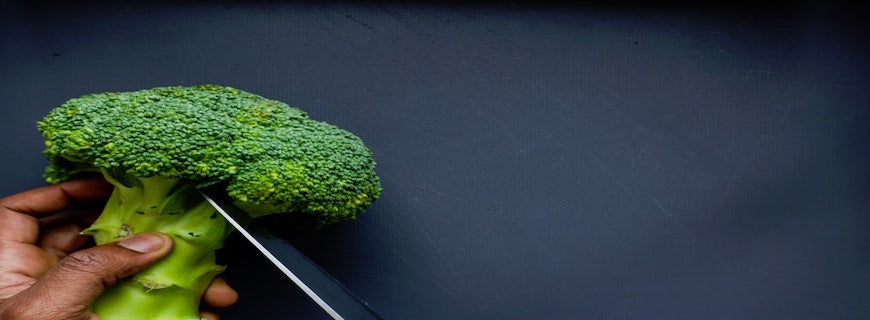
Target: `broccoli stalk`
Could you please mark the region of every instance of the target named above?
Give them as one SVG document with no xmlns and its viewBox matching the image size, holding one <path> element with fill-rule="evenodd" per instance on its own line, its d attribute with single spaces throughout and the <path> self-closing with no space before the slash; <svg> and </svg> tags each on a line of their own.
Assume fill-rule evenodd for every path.
<svg viewBox="0 0 870 320">
<path fill-rule="evenodd" d="M 91 307 L 103 319 L 134 319 L 129 315 L 135 315 L 136 319 L 199 319 L 198 310 L 200 298 L 214 277 L 225 269 L 215 263 L 215 251 L 221 247 L 229 231 L 227 223 L 190 183 L 182 180 L 157 176 L 141 178 L 129 175 L 116 176 L 106 170 L 102 170 L 105 178 L 115 187 L 99 219 L 82 233 L 93 236 L 98 245 L 145 231 L 158 231 L 172 236 L 176 246 L 168 256 L 146 269 L 110 288 Z"/>
<path fill-rule="evenodd" d="M 157 263 L 107 289 L 91 307 L 101 320 L 130 319 L 197 319 L 200 298 L 214 277 L 225 268 L 215 263 L 215 251 L 221 247 L 230 230 L 226 222 L 197 191 L 195 186 L 218 183 L 226 186 L 226 195 L 253 217 L 279 213 L 307 217 L 318 226 L 355 218 L 377 199 L 382 191 L 370 150 L 353 134 L 331 125 L 313 120 L 297 108 L 229 87 L 204 85 L 189 87 L 163 87 L 131 92 L 114 92 L 88 95 L 70 100 L 50 112 L 38 125 L 46 143 L 45 153 L 49 161 L 44 176 L 48 182 L 55 183 L 90 174 L 100 174 L 115 187 L 101 215 L 83 234 L 92 235 L 98 245 L 142 232 L 160 231 L 174 238 L 175 247 L 169 255 Z"/>
</svg>

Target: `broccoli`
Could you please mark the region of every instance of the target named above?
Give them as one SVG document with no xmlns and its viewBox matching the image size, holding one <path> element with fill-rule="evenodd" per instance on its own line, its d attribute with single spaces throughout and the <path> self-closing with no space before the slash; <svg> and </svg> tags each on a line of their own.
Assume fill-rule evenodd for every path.
<svg viewBox="0 0 870 320">
<path fill-rule="evenodd" d="M 175 249 L 163 260 L 106 290 L 91 307 L 101 319 L 198 319 L 199 300 L 212 279 L 225 268 L 216 264 L 215 251 L 220 248 L 231 229 L 225 221 L 196 190 L 196 186 L 222 184 L 230 198 L 253 217 L 281 213 L 311 217 L 319 226 L 354 218 L 372 204 L 382 191 L 371 152 L 357 136 L 332 125 L 310 119 L 305 112 L 284 103 L 225 86 L 201 85 L 189 87 L 161 87 L 132 92 L 112 92 L 87 95 L 70 100 L 51 111 L 37 126 L 45 140 L 45 154 L 49 162 L 43 177 L 49 182 L 55 183 L 91 174 L 101 175 L 115 187 L 99 218 L 82 232 L 101 244 L 144 231 L 160 231 L 175 239 Z"/>
</svg>

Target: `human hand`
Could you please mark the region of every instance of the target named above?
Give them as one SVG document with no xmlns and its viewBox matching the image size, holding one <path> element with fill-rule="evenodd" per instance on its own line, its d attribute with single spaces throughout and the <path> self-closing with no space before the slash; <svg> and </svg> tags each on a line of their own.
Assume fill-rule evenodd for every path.
<svg viewBox="0 0 870 320">
<path fill-rule="evenodd" d="M 103 290 L 117 281 L 139 271 L 161 259 L 172 250 L 173 242 L 171 238 L 161 233 L 145 233 L 99 246 L 83 249 L 91 243 L 90 238 L 78 234 L 99 214 L 99 210 L 75 213 L 62 213 L 76 205 L 100 203 L 107 199 L 113 187 L 101 178 L 71 181 L 34 189 L 0 199 L 0 319 L 33 320 L 78 319 L 98 319 L 89 309 L 89 305 L 98 297 Z M 236 302 L 238 294 L 220 278 L 216 278 L 204 294 L 203 303 L 216 307 L 226 307 Z M 202 316 L 207 319 L 219 319 L 214 313 L 203 311 Z"/>
</svg>

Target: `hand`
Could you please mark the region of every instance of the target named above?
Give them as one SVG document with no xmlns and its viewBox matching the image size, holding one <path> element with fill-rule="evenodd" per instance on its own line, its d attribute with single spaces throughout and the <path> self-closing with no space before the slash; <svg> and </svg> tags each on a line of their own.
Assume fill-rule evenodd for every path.
<svg viewBox="0 0 870 320">
<path fill-rule="evenodd" d="M 172 250 L 173 242 L 170 237 L 159 233 L 145 233 L 103 245 L 80 250 L 92 242 L 89 237 L 82 236 L 78 233 L 93 221 L 100 210 L 92 210 L 78 213 L 65 210 L 78 205 L 103 203 L 111 192 L 112 186 L 101 179 L 71 181 L 35 189 L 0 199 L 0 319 L 33 320 L 76 319 L 98 319 L 89 309 L 89 305 L 107 287 L 119 280 L 135 273 L 156 262 Z M 202 302 L 215 307 L 226 307 L 236 302 L 238 294 L 220 278 L 216 278 L 204 294 Z M 209 312 L 201 312 L 205 319 L 218 319 L 217 315 Z"/>
</svg>

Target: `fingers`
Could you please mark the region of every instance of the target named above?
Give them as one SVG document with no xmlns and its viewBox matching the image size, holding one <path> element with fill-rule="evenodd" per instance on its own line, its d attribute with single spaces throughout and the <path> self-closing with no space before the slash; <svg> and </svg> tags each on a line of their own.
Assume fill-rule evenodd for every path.
<svg viewBox="0 0 870 320">
<path fill-rule="evenodd" d="M 52 266 L 58 262 L 59 258 L 33 245 L 29 244 L 12 241 L 0 240 L 0 273 L 2 273 L 2 278 L 0 278 L 0 285 L 5 285 L 9 283 L 7 277 L 13 274 L 19 274 L 34 279 L 39 278 L 49 270 Z"/>
<path fill-rule="evenodd" d="M 94 178 L 90 179 L 73 180 L 54 185 L 45 186 L 20 193 L 1 199 L 0 203 L 4 209 L 27 214 L 39 217 L 56 212 L 67 207 L 73 202 L 91 202 L 107 199 L 113 187 L 113 186 L 101 178 Z"/>
<path fill-rule="evenodd" d="M 209 286 L 203 296 L 202 299 L 204 303 L 212 307 L 220 308 L 227 307 L 235 303 L 238 299 L 238 293 L 228 285 L 224 279 L 220 277 L 216 277 Z M 204 310 L 200 312 L 200 316 L 204 319 L 209 320 L 219 320 L 220 318 L 216 313 Z"/>
<path fill-rule="evenodd" d="M 35 243 L 39 234 L 39 222 L 38 218 L 52 214 L 66 208 L 75 202 L 92 202 L 106 199 L 112 190 L 112 186 L 102 179 L 85 179 L 65 182 L 60 184 L 42 187 L 34 189 L 0 199 L 0 226 L 4 226 L 0 231 L 0 239 L 30 243 Z"/>
<path fill-rule="evenodd" d="M 227 307 L 235 303 L 238 299 L 238 293 L 228 285 L 224 279 L 220 277 L 216 277 L 212 282 L 207 289 L 202 298 L 204 303 L 212 307 L 220 308 Z M 201 318 L 208 320 L 219 320 L 220 318 L 216 313 L 204 310 L 200 312 Z"/>
<path fill-rule="evenodd" d="M 38 247 L 55 256 L 59 259 L 64 257 L 68 254 L 83 248 L 87 244 L 92 243 L 92 238 L 88 236 L 84 236 L 79 233 L 83 229 L 75 224 L 65 224 L 41 230 L 38 242 Z"/>
<path fill-rule="evenodd" d="M 207 289 L 203 296 L 203 302 L 211 306 L 220 308 L 229 306 L 235 303 L 238 299 L 238 293 L 228 285 L 223 278 L 219 277 L 215 278 Z"/>
<path fill-rule="evenodd" d="M 63 259 L 28 289 L 4 302 L 0 314 L 1 319 L 31 319 L 35 320 L 62 319 L 88 319 L 91 315 L 88 307 L 105 288 L 130 275 L 141 270 L 157 261 L 169 253 L 173 246 L 171 238 L 159 233 L 145 233 L 129 238 L 73 253 Z M 34 306 L 33 302 L 39 302 L 41 306 Z"/>
<path fill-rule="evenodd" d="M 220 318 L 218 315 L 212 312 L 208 311 L 202 311 L 200 312 L 200 316 L 202 319 L 211 320 L 219 320 Z"/>
</svg>

